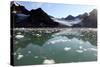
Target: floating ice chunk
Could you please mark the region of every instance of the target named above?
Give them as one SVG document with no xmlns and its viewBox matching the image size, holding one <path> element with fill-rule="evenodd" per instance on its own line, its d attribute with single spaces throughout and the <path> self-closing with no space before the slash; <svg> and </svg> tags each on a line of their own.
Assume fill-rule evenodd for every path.
<svg viewBox="0 0 100 67">
<path fill-rule="evenodd" d="M 78 47 L 81 49 L 84 47 L 80 46 Z"/>
<path fill-rule="evenodd" d="M 83 51 L 87 51 L 87 49 L 83 49 Z"/>
<path fill-rule="evenodd" d="M 36 36 L 41 37 L 41 35 L 40 34 L 36 34 Z"/>
<path fill-rule="evenodd" d="M 19 35 L 22 33 L 20 32 L 16 33 Z"/>
<path fill-rule="evenodd" d="M 47 30 L 45 33 L 50 33 L 52 32 Z"/>
<path fill-rule="evenodd" d="M 18 39 L 20 39 L 24 37 L 24 35 L 16 35 L 15 37 Z"/>
<path fill-rule="evenodd" d="M 22 54 L 18 55 L 17 60 L 19 60 L 24 57 L 24 55 L 20 55 Z"/>
<path fill-rule="evenodd" d="M 28 53 L 31 53 L 31 51 L 28 51 Z"/>
<path fill-rule="evenodd" d="M 85 35 L 81 35 L 79 36 L 83 36 Z"/>
<path fill-rule="evenodd" d="M 53 44 L 58 43 L 60 42 L 63 42 L 72 41 L 70 40 L 59 39 L 57 40 L 50 41 L 52 45 Z"/>
<path fill-rule="evenodd" d="M 43 62 L 43 64 L 54 64 L 56 62 L 52 59 L 45 59 Z"/>
<path fill-rule="evenodd" d="M 67 51 L 68 51 L 72 49 L 69 47 L 65 47 L 64 50 Z"/>
<path fill-rule="evenodd" d="M 34 56 L 34 58 L 40 58 L 38 56 Z"/>
<path fill-rule="evenodd" d="M 36 34 L 38 36 L 41 34 Z"/>
<path fill-rule="evenodd" d="M 95 51 L 96 51 L 98 50 L 94 48 L 90 48 L 90 50 Z"/>
<path fill-rule="evenodd" d="M 85 52 L 82 50 L 76 50 L 76 52 L 81 53 Z"/>
<path fill-rule="evenodd" d="M 55 44 L 57 42 L 55 41 L 51 41 L 51 44 Z"/>
<path fill-rule="evenodd" d="M 13 54 L 16 55 L 16 52 Z"/>
</svg>

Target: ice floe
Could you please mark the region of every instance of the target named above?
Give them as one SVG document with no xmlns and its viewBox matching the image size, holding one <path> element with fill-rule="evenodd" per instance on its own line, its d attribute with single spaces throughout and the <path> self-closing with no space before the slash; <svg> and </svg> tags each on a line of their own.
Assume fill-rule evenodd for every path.
<svg viewBox="0 0 100 67">
<path fill-rule="evenodd" d="M 89 49 L 83 49 L 83 51 L 87 51 Z"/>
<path fill-rule="evenodd" d="M 16 52 L 13 54 L 16 55 Z"/>
<path fill-rule="evenodd" d="M 67 51 L 71 50 L 71 47 L 65 47 L 64 50 Z"/>
<path fill-rule="evenodd" d="M 19 35 L 22 33 L 20 32 L 16 33 Z"/>
<path fill-rule="evenodd" d="M 28 51 L 28 53 L 31 53 L 31 51 Z"/>
<path fill-rule="evenodd" d="M 59 42 L 63 42 L 72 41 L 70 40 L 58 39 L 60 40 L 54 40 L 49 42 L 52 44 L 54 44 Z"/>
<path fill-rule="evenodd" d="M 97 51 L 97 49 L 93 48 L 88 48 L 93 51 Z"/>
<path fill-rule="evenodd" d="M 54 64 L 56 62 L 52 59 L 45 59 L 43 62 L 43 64 Z"/>
<path fill-rule="evenodd" d="M 82 50 L 76 50 L 76 52 L 81 53 L 85 52 Z"/>
<path fill-rule="evenodd" d="M 34 58 L 40 58 L 38 56 L 34 56 Z"/>
<path fill-rule="evenodd" d="M 24 35 L 16 35 L 15 37 L 18 39 L 20 39 L 24 37 Z"/>
<path fill-rule="evenodd" d="M 84 47 L 80 46 L 78 47 L 81 49 Z"/>
<path fill-rule="evenodd" d="M 24 55 L 20 55 L 22 54 L 18 55 L 17 60 L 19 60 L 24 57 Z"/>
<path fill-rule="evenodd" d="M 48 31 L 48 30 L 44 33 L 51 33 L 53 31 Z"/>
<path fill-rule="evenodd" d="M 36 34 L 36 36 L 41 37 L 41 35 L 40 34 Z"/>
</svg>

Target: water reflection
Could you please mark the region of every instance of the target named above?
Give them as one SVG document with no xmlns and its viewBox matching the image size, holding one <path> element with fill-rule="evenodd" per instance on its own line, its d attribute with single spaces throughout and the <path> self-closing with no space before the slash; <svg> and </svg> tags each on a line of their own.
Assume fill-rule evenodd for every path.
<svg viewBox="0 0 100 67">
<path fill-rule="evenodd" d="M 97 37 L 96 33 L 97 33 L 96 31 L 92 31 L 76 30 L 70 29 L 72 30 L 15 30 L 14 33 L 14 54 L 13 52 L 14 56 L 14 64 L 17 65 L 25 65 L 40 64 L 44 64 L 61 63 L 78 62 L 89 61 L 96 61 L 97 59 L 97 49 L 96 45 Z"/>
</svg>

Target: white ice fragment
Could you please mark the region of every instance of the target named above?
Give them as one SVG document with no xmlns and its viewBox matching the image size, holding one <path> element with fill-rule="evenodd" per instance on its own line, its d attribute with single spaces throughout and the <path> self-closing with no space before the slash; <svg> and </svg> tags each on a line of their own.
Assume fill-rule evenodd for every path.
<svg viewBox="0 0 100 67">
<path fill-rule="evenodd" d="M 80 46 L 78 47 L 81 49 L 84 47 Z"/>
<path fill-rule="evenodd" d="M 15 37 L 18 39 L 20 39 L 24 37 L 24 35 L 16 35 Z"/>
<path fill-rule="evenodd" d="M 40 34 L 36 34 L 36 36 L 41 37 L 41 35 Z"/>
<path fill-rule="evenodd" d="M 46 33 L 51 33 L 51 31 L 46 31 Z"/>
<path fill-rule="evenodd" d="M 16 55 L 16 52 L 13 54 Z"/>
<path fill-rule="evenodd" d="M 85 35 L 81 35 L 79 36 L 83 36 Z"/>
<path fill-rule="evenodd" d="M 87 51 L 87 49 L 83 49 L 83 51 Z"/>
<path fill-rule="evenodd" d="M 81 53 L 85 52 L 82 50 L 76 50 L 76 52 Z"/>
<path fill-rule="evenodd" d="M 19 35 L 22 33 L 20 32 L 16 33 Z"/>
<path fill-rule="evenodd" d="M 56 62 L 52 59 L 45 59 L 43 62 L 43 64 L 54 64 Z"/>
<path fill-rule="evenodd" d="M 20 54 L 19 56 L 18 54 L 17 60 L 19 60 L 24 57 L 24 56 Z"/>
<path fill-rule="evenodd" d="M 63 42 L 72 41 L 70 40 L 59 39 L 57 40 L 50 41 L 51 44 L 60 43 L 58 42 Z"/>
<path fill-rule="evenodd" d="M 38 56 L 34 56 L 34 58 L 38 58 Z"/>
<path fill-rule="evenodd" d="M 28 51 L 28 53 L 31 53 L 31 51 Z"/>
<path fill-rule="evenodd" d="M 72 49 L 69 47 L 65 47 L 64 50 L 67 51 L 68 51 Z"/>
<path fill-rule="evenodd" d="M 90 48 L 90 50 L 95 51 L 96 51 L 98 50 L 94 48 Z"/>
</svg>

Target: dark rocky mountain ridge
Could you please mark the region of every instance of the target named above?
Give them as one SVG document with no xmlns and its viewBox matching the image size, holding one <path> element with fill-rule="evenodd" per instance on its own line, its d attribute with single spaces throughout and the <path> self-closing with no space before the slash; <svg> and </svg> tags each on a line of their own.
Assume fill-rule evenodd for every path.
<svg viewBox="0 0 100 67">
<path fill-rule="evenodd" d="M 11 8 L 11 19 L 12 27 L 17 28 L 30 28 L 28 27 L 32 28 L 45 27 L 70 27 L 66 25 L 65 25 L 55 21 L 52 19 L 50 18 L 56 18 L 54 17 L 49 15 L 44 11 L 40 8 L 34 9 L 33 9 L 30 11 L 29 11 L 23 6 L 19 4 L 16 5 L 13 1 L 11 4 L 10 10 Z M 75 17 L 71 15 L 68 16 L 62 19 L 62 18 L 58 20 L 73 21 L 78 18 L 78 19 L 82 19 L 82 21 L 81 22 L 77 24 L 73 24 L 71 27 L 83 27 L 96 28 L 97 26 L 97 11 L 95 8 L 94 10 L 89 13 L 90 14 L 86 13 L 82 14 Z"/>
<path fill-rule="evenodd" d="M 18 6 L 17 6 L 13 3 L 11 6 L 11 23 L 13 23 L 13 27 L 16 28 L 25 28 L 32 27 L 30 28 L 34 27 L 32 28 L 37 27 L 35 28 L 42 27 L 66 27 L 66 25 L 61 24 L 52 20 L 49 15 L 40 8 L 36 9 L 32 9 L 31 11 L 28 11 L 25 7 L 20 5 Z M 26 19 L 25 17 L 26 15 Z"/>
</svg>

